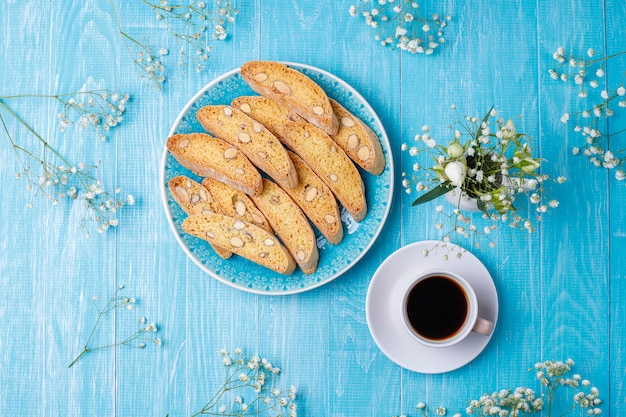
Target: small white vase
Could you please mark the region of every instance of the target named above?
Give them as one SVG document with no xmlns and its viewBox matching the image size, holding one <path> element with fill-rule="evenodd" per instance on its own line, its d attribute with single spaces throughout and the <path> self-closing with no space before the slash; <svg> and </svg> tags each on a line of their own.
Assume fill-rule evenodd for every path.
<svg viewBox="0 0 626 417">
<path fill-rule="evenodd" d="M 478 207 L 477 200 L 476 198 L 470 197 L 459 188 L 458 187 L 445 194 L 446 201 L 461 210 L 469 212 L 477 212 L 481 211 Z M 507 176 L 503 178 L 503 184 L 508 187 L 515 189 L 519 188 L 526 191 L 535 189 L 530 180 L 524 179 L 521 182 L 519 178 L 510 178 Z M 493 207 L 487 203 L 487 210 Z"/>
<path fill-rule="evenodd" d="M 459 188 L 458 187 L 445 194 L 445 198 L 447 202 L 451 204 L 455 207 L 461 210 L 469 212 L 477 212 L 481 211 L 478 207 L 477 200 L 476 198 L 470 197 Z"/>
</svg>

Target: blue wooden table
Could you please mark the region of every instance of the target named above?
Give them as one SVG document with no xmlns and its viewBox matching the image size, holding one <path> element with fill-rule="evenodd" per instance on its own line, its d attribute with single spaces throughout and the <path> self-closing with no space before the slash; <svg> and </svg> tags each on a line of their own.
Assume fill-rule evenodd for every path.
<svg viewBox="0 0 626 417">
<path fill-rule="evenodd" d="M 177 44 L 151 8 L 141 1 L 0 1 L 0 92 L 4 125 L 0 130 L 0 293 L 0 416 L 189 416 L 200 410 L 223 382 L 222 348 L 260 354 L 282 369 L 280 382 L 297 387 L 298 414 L 312 416 L 416 416 L 418 403 L 464 415 L 468 400 L 500 389 L 526 386 L 542 390 L 531 369 L 537 361 L 574 359 L 574 371 L 599 388 L 603 415 L 626 415 L 626 216 L 626 187 L 615 176 L 616 169 L 597 168 L 583 155 L 573 155 L 572 147 L 584 148 L 584 138 L 560 117 L 581 107 L 577 86 L 551 78 L 558 46 L 584 57 L 591 46 L 598 57 L 626 51 L 626 4 L 623 0 L 546 2 L 478 1 L 418 2 L 421 15 L 450 15 L 443 42 L 432 54 L 413 54 L 381 46 L 362 16 L 350 16 L 351 0 L 234 1 L 238 12 L 224 42 L 214 42 L 202 69 L 196 72 L 193 49 L 180 58 Z M 178 114 L 193 95 L 211 80 L 253 58 L 297 62 L 327 70 L 355 88 L 374 108 L 388 133 L 395 169 L 395 194 L 387 223 L 367 255 L 342 276 L 314 290 L 292 295 L 261 295 L 239 290 L 210 277 L 186 257 L 169 227 L 161 200 L 160 163 L 167 135 Z M 404 193 L 400 174 L 411 170 L 414 159 L 400 148 L 429 124 L 432 136 L 444 145 L 452 138 L 447 128 L 454 120 L 453 103 L 462 114 L 481 116 L 493 105 L 533 138 L 547 170 L 567 176 L 568 182 L 550 191 L 561 203 L 531 234 L 500 228 L 491 235 L 497 247 L 472 250 L 490 271 L 498 291 L 499 316 L 494 335 L 484 351 L 470 363 L 452 372 L 429 375 L 403 369 L 384 355 L 371 336 L 366 319 L 365 302 L 369 283 L 380 264 L 394 251 L 413 242 L 437 238 L 435 203 L 411 207 L 415 194 Z M 27 178 L 8 137 L 42 158 L 41 144 L 14 115 L 78 168 L 101 161 L 98 171 L 103 186 L 123 200 L 131 193 L 135 203 L 117 210 L 118 225 L 88 238 L 79 223 L 84 213 L 84 198 L 51 200 L 27 188 Z M 59 128 L 61 104 L 50 95 L 106 88 L 130 96 L 121 121 L 102 142 L 92 130 L 70 125 L 64 134 Z M 87 353 L 69 369 L 68 365 L 82 351 L 99 314 L 92 297 L 101 308 L 121 284 L 120 295 L 134 298 L 133 310 L 121 308 L 102 316 L 89 346 L 120 343 L 138 328 L 155 324 L 144 350 L 122 345 Z M 119 30 L 165 54 L 165 80 L 160 91 L 141 80 L 135 66 L 136 48 Z M 626 59 L 618 57 L 605 64 L 598 89 L 619 87 L 623 81 Z M 626 113 L 616 105 L 614 117 L 601 121 L 603 131 L 617 133 L 626 127 Z M 614 135 L 610 143 L 616 152 L 623 147 L 624 135 Z M 557 397 L 554 408 L 566 408 L 571 398 Z M 6 98 L 18 94 L 38 97 Z"/>
</svg>

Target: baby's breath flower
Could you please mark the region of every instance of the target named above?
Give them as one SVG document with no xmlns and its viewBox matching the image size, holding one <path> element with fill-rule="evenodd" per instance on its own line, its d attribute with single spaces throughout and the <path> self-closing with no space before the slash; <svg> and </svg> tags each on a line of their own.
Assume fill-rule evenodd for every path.
<svg viewBox="0 0 626 417">
<path fill-rule="evenodd" d="M 204 69 L 204 62 L 208 60 L 208 54 L 211 50 L 211 42 L 216 41 L 224 41 L 228 36 L 227 25 L 233 23 L 238 11 L 231 5 L 230 0 L 214 0 L 215 8 L 207 8 L 205 2 L 182 2 L 178 4 L 171 4 L 146 0 L 140 0 L 144 5 L 152 9 L 155 13 L 156 18 L 170 34 L 180 54 L 179 62 L 183 67 L 188 58 L 198 71 Z M 136 69 L 141 79 L 160 90 L 165 82 L 165 67 L 160 59 L 170 54 L 166 47 L 155 48 L 144 43 L 129 32 L 123 29 L 117 15 L 117 11 L 112 4 L 114 17 L 118 32 L 127 46 Z M 195 51 L 195 54 L 187 54 L 186 50 Z M 206 29 L 212 27 L 212 32 Z"/>
<path fill-rule="evenodd" d="M 603 119 L 617 115 L 616 111 L 626 106 L 626 101 L 623 102 L 618 98 L 626 94 L 626 89 L 620 84 L 615 87 L 604 85 L 607 81 L 605 68 L 608 61 L 626 54 L 624 51 L 608 56 L 596 58 L 596 51 L 592 48 L 587 48 L 586 57 L 577 57 L 560 46 L 553 55 L 558 67 L 548 70 L 552 79 L 558 71 L 562 71 L 561 78 L 567 81 L 570 75 L 574 78 L 574 85 L 578 92 L 578 97 L 582 99 L 593 98 L 595 104 L 589 105 L 587 101 L 581 103 L 580 110 L 566 112 L 561 119 L 564 123 L 572 122 L 575 126 L 574 131 L 582 136 L 583 146 L 573 148 L 573 154 L 578 155 L 582 149 L 582 155 L 587 156 L 592 165 L 609 169 L 623 169 L 626 151 L 624 147 L 620 149 L 619 154 L 609 160 L 602 160 L 594 155 L 600 154 L 593 149 L 606 149 L 609 145 L 609 136 L 612 144 L 617 143 L 616 138 L 622 137 L 626 131 L 606 132 L 599 130 L 604 126 L 612 126 L 601 123 Z M 586 77 L 590 75 L 597 77 L 587 81 Z"/>
<path fill-rule="evenodd" d="M 225 348 L 220 351 L 227 368 L 225 375 L 225 382 L 206 404 L 193 416 L 206 415 L 267 415 L 282 415 L 296 416 L 297 407 L 295 402 L 297 389 L 293 386 L 283 390 L 278 387 L 276 383 L 280 370 L 272 365 L 270 361 L 257 355 L 248 355 L 240 348 L 236 348 L 234 360 Z M 228 392 L 232 394 L 230 402 L 226 401 L 228 397 L 224 395 Z M 270 374 L 265 372 L 266 368 L 271 368 Z"/>
<path fill-rule="evenodd" d="M 418 4 L 412 0 L 380 1 L 376 4 L 369 0 L 359 0 L 359 5 L 350 5 L 349 12 L 352 17 L 361 17 L 365 19 L 365 24 L 375 30 L 375 38 L 382 46 L 395 47 L 413 54 L 420 54 L 431 55 L 445 40 L 443 32 L 451 16 L 442 17 L 436 13 L 428 17 L 423 17 L 417 12 Z"/>
<path fill-rule="evenodd" d="M 144 327 L 146 320 L 143 316 L 138 320 L 141 327 L 129 336 L 122 340 L 114 343 L 106 344 L 95 347 L 90 346 L 91 341 L 100 322 L 103 316 L 120 308 L 131 310 L 136 301 L 134 297 L 122 296 L 118 293 L 124 289 L 124 285 L 119 285 L 112 296 L 104 307 L 99 307 L 97 304 L 98 297 L 94 296 L 92 300 L 98 312 L 98 316 L 82 351 L 69 365 L 70 368 L 74 365 L 87 353 L 117 346 L 133 346 L 142 349 L 146 347 L 145 341 L 150 339 L 144 334 L 149 331 L 156 333 L 157 329 L 156 325 L 152 322 L 148 327 Z M 162 343 L 161 339 L 155 338 L 151 340 L 159 347 Z"/>
<path fill-rule="evenodd" d="M 69 128 L 75 124 L 84 129 L 93 129 L 97 138 L 104 140 L 111 129 L 118 125 L 125 110 L 125 103 L 130 99 L 128 95 L 105 89 L 94 89 L 90 90 L 86 87 L 80 91 L 69 94 L 5 96 L 0 98 L 0 123 L 21 164 L 24 168 L 24 172 L 16 174 L 16 178 L 27 182 L 27 191 L 44 197 L 55 205 L 62 199 L 77 200 L 84 204 L 83 216 L 79 221 L 80 227 L 88 237 L 93 229 L 103 232 L 118 224 L 117 211 L 125 203 L 103 188 L 98 178 L 100 161 L 90 166 L 82 162 L 75 164 L 67 160 L 57 149 L 52 146 L 53 140 L 45 139 L 8 105 L 12 101 L 30 99 L 51 100 L 56 101 L 61 108 L 57 116 L 60 130 L 69 135 Z M 26 143 L 18 143 L 14 137 L 22 139 L 25 135 L 15 136 L 5 122 L 3 114 L 14 118 L 25 132 L 33 138 L 40 149 L 31 150 Z M 32 207 L 33 203 L 29 201 L 28 206 Z"/>
</svg>

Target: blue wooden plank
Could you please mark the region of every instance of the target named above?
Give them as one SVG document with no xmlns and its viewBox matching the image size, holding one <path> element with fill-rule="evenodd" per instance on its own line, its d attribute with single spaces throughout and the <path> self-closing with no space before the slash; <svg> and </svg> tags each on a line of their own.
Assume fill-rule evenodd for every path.
<svg viewBox="0 0 626 417">
<path fill-rule="evenodd" d="M 25 211 L 24 207 L 29 197 L 23 191 L 24 184 L 20 184 L 19 195 L 3 213 L 23 213 L 21 231 L 4 234 L 17 237 L 16 245 L 7 246 L 7 253 L 16 254 L 20 253 L 29 254 L 7 272 L 7 277 L 13 277 L 7 284 L 19 288 L 31 287 L 27 298 L 35 303 L 16 303 L 16 299 L 6 299 L 18 308 L 14 317 L 15 331 L 1 338 L 17 349 L 13 354 L 13 361 L 18 357 L 18 366 L 3 367 L 2 386 L 10 390 L 9 381 L 32 380 L 26 386 L 2 396 L 9 400 L 3 407 L 3 414 L 21 410 L 23 414 L 44 415 L 52 413 L 93 415 L 93 410 L 112 411 L 113 397 L 110 391 L 101 392 L 100 388 L 82 382 L 92 379 L 95 372 L 104 386 L 112 384 L 113 376 L 112 367 L 114 352 L 107 352 L 97 357 L 94 366 L 68 371 L 67 366 L 88 335 L 88 312 L 91 297 L 101 285 L 114 288 L 114 274 L 111 268 L 94 261 L 93 252 L 108 260 L 114 259 L 112 248 L 113 237 L 93 243 L 90 249 L 81 248 L 82 232 L 75 228 L 76 213 L 80 211 L 80 202 L 62 201 L 56 206 L 37 196 L 33 210 Z M 69 79 L 58 80 L 59 73 L 57 43 L 62 44 L 66 41 L 62 29 L 66 25 L 66 15 L 48 5 L 22 4 L 20 8 L 13 4 L 7 14 L 13 18 L 6 27 L 17 35 L 7 52 L 15 57 L 15 66 L 3 66 L 3 92 L 44 94 L 80 89 L 86 77 L 81 81 Z M 68 158 L 87 158 L 91 151 L 99 152 L 102 158 L 115 155 L 103 147 L 93 146 L 94 140 L 78 131 L 71 131 L 61 135 L 55 122 L 58 106 L 50 100 L 32 99 L 16 105 L 19 114 Z M 23 133 L 16 133 L 15 137 L 31 146 L 37 146 Z M 25 355 L 22 343 L 37 347 L 33 352 Z M 5 161 L 15 158 L 10 149 L 1 158 Z M 27 366 L 19 366 L 21 360 L 27 361 Z M 11 340 L 22 341 L 14 345 Z M 112 332 L 104 335 L 112 337 Z"/>
<path fill-rule="evenodd" d="M 608 209 L 608 184 L 606 171 L 593 169 L 585 159 L 572 157 L 571 148 L 580 138 L 558 120 L 564 112 L 580 105 L 575 88 L 550 79 L 548 71 L 555 63 L 550 57 L 558 46 L 584 53 L 592 45 L 602 54 L 604 18 L 603 10 L 598 3 L 574 2 L 567 11 L 553 5 L 546 4 L 539 8 L 540 30 L 540 50 L 545 58 L 540 61 L 541 103 L 541 155 L 551 161 L 551 166 L 565 174 L 569 179 L 565 186 L 556 188 L 554 195 L 561 203 L 558 217 L 552 217 L 542 226 L 542 316 L 542 353 L 545 359 L 570 357 L 576 361 L 578 371 L 593 382 L 604 395 L 608 394 L 608 377 L 604 370 L 609 367 L 608 351 L 605 347 L 609 329 L 605 318 L 609 313 L 608 305 L 596 301 L 608 298 L 608 230 L 602 218 Z M 558 30 L 554 30 L 556 15 L 561 16 L 558 22 Z M 565 399 L 559 398 L 558 403 L 565 408 Z"/>
<path fill-rule="evenodd" d="M 626 248 L 623 207 L 626 201 L 626 189 L 623 181 L 615 180 L 615 172 L 616 168 L 609 173 L 609 198 L 610 212 L 608 220 L 608 225 L 610 233 L 608 246 L 609 250 L 608 268 L 609 290 L 608 298 L 609 316 L 609 337 L 608 353 L 610 366 L 609 383 L 609 391 L 606 398 L 612 416 L 624 414 L 626 407 L 626 389 L 624 385 L 626 364 L 624 353 L 626 349 L 626 316 L 625 312 L 626 284 L 624 277 L 626 277 Z M 626 46 L 622 39 L 626 36 L 622 16 L 626 15 L 626 3 L 618 1 L 607 1 L 606 6 L 606 54 L 610 55 L 626 51 Z M 615 114 L 608 121 L 607 131 L 615 135 L 609 140 L 610 150 L 623 150 L 624 135 L 623 131 L 626 127 L 626 109 L 612 104 Z M 609 61 L 606 66 L 606 84 L 612 92 L 624 84 L 624 74 L 626 70 L 626 59 L 622 56 Z M 619 158 L 624 156 L 616 153 Z M 619 99 L 624 100 L 623 96 Z"/>
</svg>

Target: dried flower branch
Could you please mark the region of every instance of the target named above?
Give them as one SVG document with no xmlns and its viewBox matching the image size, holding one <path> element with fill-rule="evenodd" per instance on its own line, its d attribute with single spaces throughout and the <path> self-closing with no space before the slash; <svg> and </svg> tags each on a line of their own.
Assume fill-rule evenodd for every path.
<svg viewBox="0 0 626 417">
<path fill-rule="evenodd" d="M 223 348 L 221 352 L 226 372 L 226 379 L 224 383 L 203 408 L 192 416 L 209 415 L 236 416 L 258 416 L 267 415 L 296 417 L 297 409 L 295 401 L 296 389 L 293 385 L 287 390 L 280 390 L 274 383 L 280 373 L 280 369 L 273 366 L 271 362 L 256 355 L 248 356 L 238 347 L 233 357 Z M 244 397 L 250 395 L 249 399 Z M 232 396 L 227 396 L 228 392 Z"/>
<path fill-rule="evenodd" d="M 432 54 L 439 46 L 445 42 L 444 29 L 451 18 L 447 16 L 443 17 L 438 14 L 433 14 L 427 18 L 422 17 L 418 11 L 419 7 L 417 1 L 407 0 L 360 0 L 359 6 L 352 5 L 349 10 L 352 17 L 362 16 L 365 20 L 365 24 L 376 31 L 375 39 L 383 46 L 395 47 L 413 54 Z"/>
<path fill-rule="evenodd" d="M 186 60 L 191 61 L 196 71 L 202 70 L 209 56 L 212 41 L 224 41 L 227 36 L 227 25 L 233 23 L 238 11 L 231 5 L 230 0 L 214 0 L 214 8 L 208 7 L 205 1 L 194 0 L 190 3 L 182 4 L 171 4 L 164 0 L 153 2 L 146 0 L 140 0 L 143 4 L 151 8 L 156 14 L 156 18 L 162 23 L 173 38 L 180 56 L 178 66 L 187 66 Z M 144 43 L 123 29 L 114 4 L 111 0 L 111 4 L 117 29 L 120 35 L 140 77 L 148 84 L 153 86 L 160 90 L 166 79 L 163 58 L 170 53 L 166 47 L 156 48 Z"/>
<path fill-rule="evenodd" d="M 565 51 L 564 47 L 560 47 L 553 53 L 553 58 L 557 63 L 556 67 L 548 70 L 552 79 L 559 80 L 569 84 L 573 83 L 578 90 L 578 97 L 582 103 L 582 110 L 565 112 L 560 119 L 564 123 L 575 123 L 574 131 L 582 136 L 584 141 L 581 147 L 573 147 L 572 152 L 577 156 L 581 151 L 587 157 L 594 166 L 610 169 L 616 169 L 615 176 L 617 180 L 622 181 L 626 179 L 624 168 L 626 148 L 609 150 L 609 144 L 612 138 L 625 134 L 626 128 L 611 133 L 605 120 L 615 117 L 616 112 L 626 108 L 626 70 L 622 75 L 621 79 L 616 85 L 608 86 L 606 68 L 607 62 L 626 55 L 626 51 L 602 57 L 597 57 L 594 48 L 589 48 L 585 57 L 580 57 Z M 595 104 L 587 104 L 592 97 Z M 612 146 L 619 142 L 614 140 Z"/>
<path fill-rule="evenodd" d="M 119 188 L 113 193 L 105 191 L 98 177 L 99 162 L 94 165 L 87 165 L 83 162 L 76 164 L 70 162 L 25 120 L 13 110 L 9 103 L 13 101 L 32 99 L 57 101 L 63 108 L 58 114 L 59 128 L 64 133 L 70 125 L 77 125 L 85 129 L 90 128 L 95 130 L 98 138 L 104 141 L 109 131 L 121 122 L 129 96 L 106 90 L 90 90 L 68 94 L 48 95 L 27 94 L 0 97 L 0 121 L 4 132 L 22 167 L 22 171 L 16 174 L 16 179 L 25 179 L 27 183 L 26 187 L 34 196 L 41 195 L 55 204 L 66 198 L 83 200 L 85 211 L 79 225 L 85 232 L 87 236 L 91 235 L 92 224 L 100 233 L 118 224 L 116 214 L 118 209 L 126 204 L 132 205 L 135 199 L 130 195 L 123 199 L 119 197 Z M 4 116 L 13 118 L 26 131 L 18 136 L 10 130 Z M 24 138 L 30 135 L 36 139 L 35 143 L 40 147 L 39 151 L 32 150 L 16 138 Z M 33 207 L 32 201 L 28 206 Z"/>
<path fill-rule="evenodd" d="M 131 310 L 136 302 L 135 298 L 117 295 L 125 287 L 121 284 L 115 291 L 113 296 L 109 299 L 106 305 L 101 309 L 97 305 L 97 297 L 92 298 L 95 307 L 98 312 L 98 316 L 82 351 L 69 365 L 70 368 L 87 353 L 122 345 L 132 346 L 142 349 L 146 347 L 146 342 L 150 342 L 160 346 L 162 343 L 160 338 L 153 338 L 148 336 L 149 333 L 156 333 L 158 329 L 154 323 L 146 324 L 148 322 L 143 317 L 139 319 L 140 328 L 130 335 L 121 341 L 102 345 L 95 347 L 90 346 L 91 341 L 102 318 L 109 313 L 121 308 Z"/>
<path fill-rule="evenodd" d="M 568 389 L 572 392 L 563 398 L 571 399 L 571 403 L 567 409 L 555 415 L 562 417 L 577 409 L 581 411 L 582 415 L 593 416 L 603 414 L 600 405 L 599 390 L 591 385 L 590 381 L 582 378 L 579 374 L 571 374 L 574 361 L 569 359 L 565 361 L 546 361 L 535 364 L 536 376 L 546 393 L 538 395 L 533 389 L 526 387 L 520 387 L 513 389 L 505 389 L 482 395 L 479 399 L 471 400 L 465 410 L 466 415 L 481 417 L 493 416 L 500 417 L 517 417 L 537 414 L 546 411 L 547 417 L 551 417 L 555 400 L 559 391 Z M 416 411 L 425 417 L 429 417 L 429 409 L 425 403 L 421 402 L 416 405 Z M 446 407 L 438 407 L 435 411 L 435 415 L 440 416 L 447 415 Z M 452 417 L 461 417 L 461 413 L 455 413 Z M 545 408 L 546 397 L 547 395 L 547 410 Z M 405 414 L 399 417 L 407 417 Z"/>
</svg>

